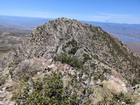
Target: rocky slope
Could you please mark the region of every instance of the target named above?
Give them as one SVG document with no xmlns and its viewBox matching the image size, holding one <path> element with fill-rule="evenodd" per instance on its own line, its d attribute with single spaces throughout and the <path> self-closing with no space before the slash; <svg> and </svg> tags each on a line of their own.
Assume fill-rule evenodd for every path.
<svg viewBox="0 0 140 105">
<path fill-rule="evenodd" d="M 27 30 L 23 28 L 24 29 L 12 28 L 10 26 L 8 27 L 9 26 L 6 27 L 2 25 L 0 25 L 0 61 L 2 59 L 4 55 L 5 55 L 15 46 L 22 43 L 22 39 L 26 38 L 27 36 L 25 35 L 30 35 L 28 34 L 32 31 L 31 30 Z"/>
<path fill-rule="evenodd" d="M 31 97 L 33 93 L 34 88 L 34 83 L 38 80 L 42 81 L 43 83 L 41 86 L 48 87 L 44 82 L 44 78 L 46 77 L 50 80 L 49 76 L 57 73 L 61 75 L 59 79 L 62 80 L 63 88 L 62 90 L 68 90 L 66 91 L 62 91 L 62 94 L 66 93 L 67 97 L 70 97 L 69 100 L 60 102 L 59 104 L 65 102 L 70 105 L 81 104 L 79 105 L 92 104 L 131 104 L 138 103 L 140 99 L 139 98 L 138 92 L 133 90 L 132 86 L 138 84 L 140 79 L 140 58 L 135 55 L 121 42 L 107 33 L 103 31 L 100 27 L 96 27 L 88 24 L 81 23 L 76 20 L 72 20 L 65 18 L 60 18 L 48 22 L 41 26 L 39 26 L 33 31 L 28 39 L 22 45 L 15 48 L 1 61 L 1 82 L 0 80 L 1 87 L 0 100 L 5 105 L 9 102 L 11 102 L 11 105 L 14 104 L 15 99 L 19 104 L 29 104 L 26 102 L 30 102 L 35 104 Z M 27 94 L 29 95 L 23 98 L 17 94 L 24 90 L 24 89 L 18 87 L 22 86 L 19 82 L 23 80 L 29 85 L 24 85 L 29 87 Z M 52 99 L 48 94 L 45 100 Z M 48 84 L 55 82 L 55 77 L 53 82 L 48 81 L 47 80 Z M 14 100 L 10 101 L 11 97 Z M 40 105 L 45 105 L 45 102 Z M 59 97 L 53 96 L 57 99 Z M 41 88 L 43 92 L 44 88 Z"/>
</svg>

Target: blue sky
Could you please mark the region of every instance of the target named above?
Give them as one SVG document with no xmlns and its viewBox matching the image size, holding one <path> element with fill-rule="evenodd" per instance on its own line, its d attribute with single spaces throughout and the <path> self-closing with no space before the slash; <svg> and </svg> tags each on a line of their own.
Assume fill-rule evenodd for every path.
<svg viewBox="0 0 140 105">
<path fill-rule="evenodd" d="M 123 23 L 136 24 L 140 24 L 140 0 L 0 0 L 0 15 L 7 15 L 18 16 L 35 17 L 52 18 L 63 17 L 74 18 L 80 20 L 96 21 L 103 22 Z"/>
</svg>

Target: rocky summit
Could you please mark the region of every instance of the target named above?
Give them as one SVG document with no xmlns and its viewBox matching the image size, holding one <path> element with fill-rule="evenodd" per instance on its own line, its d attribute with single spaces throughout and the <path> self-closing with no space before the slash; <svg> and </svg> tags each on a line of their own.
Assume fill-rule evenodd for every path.
<svg viewBox="0 0 140 105">
<path fill-rule="evenodd" d="M 139 87 L 140 75 L 140 58 L 129 50 L 126 45 L 121 42 L 117 39 L 110 35 L 99 27 L 93 26 L 88 24 L 82 23 L 78 21 L 65 18 L 59 18 L 48 22 L 41 26 L 38 26 L 22 44 L 12 49 L 3 59 L 0 63 L 0 104 L 3 105 L 12 105 L 16 104 L 21 105 L 83 105 L 135 105 L 140 105 L 140 91 Z"/>
</svg>

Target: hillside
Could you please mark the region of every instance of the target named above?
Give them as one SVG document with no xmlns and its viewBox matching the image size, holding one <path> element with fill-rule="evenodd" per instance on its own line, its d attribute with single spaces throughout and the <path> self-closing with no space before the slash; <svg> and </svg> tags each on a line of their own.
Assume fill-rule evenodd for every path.
<svg viewBox="0 0 140 105">
<path fill-rule="evenodd" d="M 6 26 L 8 27 L 1 25 L 0 26 L 0 59 L 7 53 L 16 45 L 21 44 L 23 39 L 27 37 L 27 36 L 31 31 L 32 30 L 27 30 L 23 28 L 22 29 L 16 28 L 13 26 L 14 27 Z"/>
<path fill-rule="evenodd" d="M 140 58 L 132 53 L 125 45 L 117 39 L 111 36 L 106 32 L 105 32 L 99 27 L 93 26 L 88 24 L 82 23 L 78 21 L 65 18 L 59 18 L 48 22 L 41 26 L 38 26 L 30 35 L 28 39 L 24 41 L 22 45 L 18 46 L 11 51 L 1 62 L 1 79 L 0 83 L 1 87 L 0 97 L 2 105 L 9 105 L 9 103 L 12 105 L 16 102 L 20 105 L 28 105 L 33 104 L 37 105 L 37 103 L 40 105 L 56 104 L 61 105 L 85 105 L 94 104 L 92 105 L 101 104 L 105 104 L 109 105 L 122 104 L 122 103 L 127 104 L 134 105 L 135 102 L 139 104 L 140 100 L 137 89 L 133 90 L 132 86 L 134 86 L 139 83 L 140 79 Z"/>
<path fill-rule="evenodd" d="M 87 23 L 94 25 L 99 26 L 104 30 L 116 37 L 120 39 L 121 41 L 126 42 L 140 42 L 140 25 L 138 24 L 126 24 L 112 23 L 105 23 L 99 22 L 85 21 Z"/>
<path fill-rule="evenodd" d="M 139 56 L 140 54 L 140 43 L 138 42 L 126 42 L 126 44 L 128 47 L 130 49 L 134 52 L 138 54 Z"/>
</svg>

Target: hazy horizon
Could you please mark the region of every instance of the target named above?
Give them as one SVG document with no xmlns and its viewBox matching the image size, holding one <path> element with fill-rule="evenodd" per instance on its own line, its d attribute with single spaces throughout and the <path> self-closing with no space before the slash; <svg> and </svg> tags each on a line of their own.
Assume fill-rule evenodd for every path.
<svg viewBox="0 0 140 105">
<path fill-rule="evenodd" d="M 51 18 L 43 17 L 35 17 L 27 16 L 23 16 L 9 15 L 0 15 L 0 17 L 13 17 L 14 20 L 15 17 L 20 18 L 25 18 L 23 19 L 27 18 L 30 19 L 28 18 L 37 19 L 48 19 L 53 20 L 57 18 L 64 18 L 62 17 Z M 74 18 L 65 17 L 65 18 L 74 19 L 75 19 L 82 22 L 82 21 L 85 22 L 94 22 L 101 23 L 114 24 L 123 24 L 121 25 L 125 24 L 128 25 L 126 24 L 131 25 L 140 25 L 140 23 L 122 23 L 112 22 L 108 22 L 96 21 L 92 20 L 94 21 L 90 20 L 88 20 L 84 19 L 86 20 L 81 20 Z"/>
<path fill-rule="evenodd" d="M 113 23 L 117 23 L 136 24 L 140 24 L 140 12 L 139 14 L 140 8 L 140 1 L 138 0 L 105 0 L 107 1 L 103 0 L 72 0 L 68 1 L 64 0 L 41 0 L 37 1 L 33 0 L 26 0 L 22 1 L 16 0 L 8 0 L 8 2 L 5 0 L 1 0 L 0 3 L 1 4 L 0 15 L 9 16 L 31 17 L 42 18 L 52 18 L 65 17 L 80 20 L 93 21 L 98 22 Z"/>
</svg>

